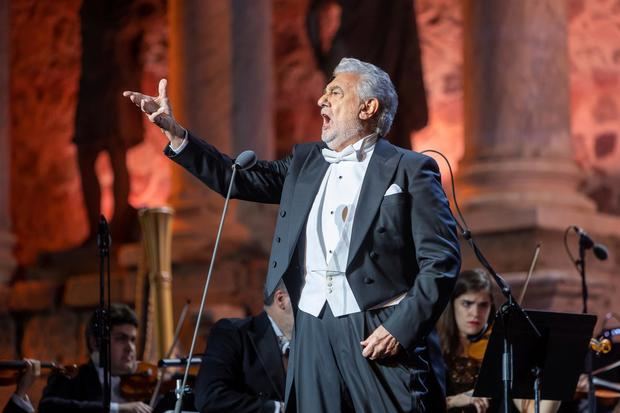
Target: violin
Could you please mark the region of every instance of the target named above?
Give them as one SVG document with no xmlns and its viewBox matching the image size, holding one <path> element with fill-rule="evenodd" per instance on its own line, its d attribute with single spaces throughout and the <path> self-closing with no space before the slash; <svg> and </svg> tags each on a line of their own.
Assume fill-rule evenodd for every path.
<svg viewBox="0 0 620 413">
<path fill-rule="evenodd" d="M 154 365 L 140 360 L 134 373 L 121 376 L 120 389 L 121 396 L 128 401 L 144 401 L 149 399 L 153 393 L 158 379 L 158 368 Z"/>
<path fill-rule="evenodd" d="M 594 394 L 597 400 L 597 403 L 602 406 L 611 407 L 615 406 L 620 398 L 620 384 L 611 382 L 595 377 L 593 378 L 594 390 Z M 577 399 L 586 399 L 588 395 L 587 389 L 583 388 L 581 377 L 574 398 Z"/>
<path fill-rule="evenodd" d="M 167 365 L 157 366 L 146 362 L 139 361 L 135 373 L 120 376 L 120 393 L 123 398 L 128 401 L 147 401 L 160 393 L 166 393 L 175 389 L 176 385 L 175 380 L 169 379 L 164 379 L 162 373 L 161 368 L 165 368 Z M 199 364 L 200 358 L 193 358 L 191 364 Z M 154 403 L 153 399 L 150 403 Z M 198 360 L 196 363 L 194 359 Z"/>
<path fill-rule="evenodd" d="M 0 386 L 16 385 L 21 375 L 28 367 L 28 363 L 23 360 L 4 360 L 0 362 Z M 49 369 L 52 374 L 61 374 L 69 378 L 72 378 L 76 376 L 78 372 L 78 366 L 74 364 L 70 365 L 64 365 L 53 362 L 41 362 L 40 365 L 41 369 Z"/>
<path fill-rule="evenodd" d="M 481 332 L 474 336 L 468 337 L 470 344 L 468 348 L 465 356 L 478 362 L 482 362 L 485 353 L 487 348 L 489 339 L 491 335 L 492 330 L 492 326 L 487 324 L 481 331 Z"/>
</svg>

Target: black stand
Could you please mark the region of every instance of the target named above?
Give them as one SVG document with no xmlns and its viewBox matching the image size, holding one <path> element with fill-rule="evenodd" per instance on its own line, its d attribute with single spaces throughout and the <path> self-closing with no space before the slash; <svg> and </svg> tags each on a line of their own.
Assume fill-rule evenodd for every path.
<svg viewBox="0 0 620 413">
<path fill-rule="evenodd" d="M 103 412 L 109 413 L 111 400 L 110 329 L 109 317 L 110 305 L 110 253 L 111 238 L 107 221 L 103 215 L 101 215 L 97 237 L 97 242 L 99 251 L 100 287 L 100 300 L 98 309 L 96 311 L 96 324 L 95 329 L 100 358 L 99 365 L 103 370 Z M 107 302 L 106 299 L 106 276 L 107 278 Z"/>
<path fill-rule="evenodd" d="M 571 400 L 574 395 L 576 385 L 583 366 L 582 361 L 588 349 L 588 345 L 596 322 L 596 315 L 561 313 L 526 310 L 531 321 L 526 321 L 520 317 L 511 320 L 509 333 L 511 342 L 514 347 L 513 355 L 514 371 L 512 394 L 514 398 L 526 399 Z M 474 391 L 474 396 L 496 398 L 504 393 L 500 384 L 503 368 L 500 364 L 503 342 L 507 333 L 503 320 L 499 319 L 495 324 L 488 344 Z M 541 332 L 540 337 L 533 334 L 529 324 L 532 320 Z"/>
<path fill-rule="evenodd" d="M 502 374 L 500 379 L 503 384 L 502 413 L 510 413 L 511 409 L 510 405 L 513 397 L 511 393 L 513 376 L 513 344 L 510 340 L 510 328 L 513 318 L 516 320 L 520 319 L 524 321 L 534 336 L 540 338 L 541 334 L 529 318 L 529 316 L 515 300 L 511 292 L 511 288 L 505 280 L 495 272 L 478 247 L 473 239 L 470 231 L 461 229 L 463 237 L 468 241 L 479 261 L 492 276 L 500 290 L 507 300 L 499 309 L 498 314 L 504 329 L 502 329 L 503 333 Z M 521 315 L 518 318 L 513 315 Z"/>
<path fill-rule="evenodd" d="M 196 321 L 189 353 L 186 359 L 185 371 L 181 385 L 177 384 L 177 400 L 174 411 L 176 413 L 181 413 L 184 394 L 187 393 L 187 382 L 190 366 L 192 362 L 201 319 L 205 305 L 207 295 L 221 236 L 231 194 L 237 171 L 242 171 L 255 165 L 257 161 L 255 153 L 251 151 L 243 151 L 235 160 L 231 167 L 232 171 L 228 188 L 214 246 L 210 264 L 204 286 L 197 319 Z"/>
<path fill-rule="evenodd" d="M 586 279 L 585 250 L 593 245 L 588 245 L 588 241 L 585 237 L 581 236 L 579 238 L 579 257 L 575 264 L 580 274 L 582 285 L 582 313 L 587 314 L 588 289 Z M 584 372 L 587 376 L 588 380 L 588 411 L 591 413 L 596 413 L 596 401 L 592 370 L 593 361 L 592 358 L 592 351 L 588 351 L 585 356 Z"/>
</svg>

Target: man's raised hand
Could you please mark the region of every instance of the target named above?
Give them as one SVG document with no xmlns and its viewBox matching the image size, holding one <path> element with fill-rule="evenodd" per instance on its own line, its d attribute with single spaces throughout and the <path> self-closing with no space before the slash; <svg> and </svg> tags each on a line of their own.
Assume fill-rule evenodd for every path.
<svg viewBox="0 0 620 413">
<path fill-rule="evenodd" d="M 157 97 L 146 95 L 138 92 L 128 91 L 123 91 L 123 96 L 127 97 L 146 114 L 149 120 L 160 128 L 174 147 L 179 146 L 185 136 L 185 129 L 176 121 L 172 115 L 172 109 L 167 94 L 167 79 L 161 79 L 159 83 Z"/>
</svg>

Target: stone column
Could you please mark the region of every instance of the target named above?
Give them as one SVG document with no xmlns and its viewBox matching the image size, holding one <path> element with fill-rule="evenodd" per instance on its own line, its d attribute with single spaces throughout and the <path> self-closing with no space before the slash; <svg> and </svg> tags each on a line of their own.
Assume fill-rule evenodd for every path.
<svg viewBox="0 0 620 413">
<path fill-rule="evenodd" d="M 232 116 L 233 154 L 249 149 L 254 151 L 259 159 L 273 159 L 275 155 L 274 108 L 273 100 L 274 80 L 272 31 L 271 26 L 271 0 L 232 0 L 231 34 L 232 38 L 232 85 L 233 107 Z M 251 237 L 268 253 L 271 247 L 277 207 L 270 205 L 243 202 L 238 205 L 237 218 L 250 229 Z"/>
<path fill-rule="evenodd" d="M 12 251 L 14 242 L 10 227 L 10 179 L 11 175 L 10 164 L 10 123 L 9 103 L 10 85 L 9 79 L 10 71 L 10 47 L 9 0 L 0 0 L 0 6 L 0 283 L 7 283 L 10 279 L 16 264 Z"/>
<path fill-rule="evenodd" d="M 566 2 L 553 0 L 465 0 L 464 5 L 464 75 L 465 153 L 459 169 L 457 190 L 467 221 L 483 250 L 498 272 L 506 273 L 512 284 L 518 287 L 523 280 L 537 243 L 542 243 L 541 257 L 525 302 L 535 307 L 565 310 L 580 308 L 579 298 L 580 290 L 579 278 L 564 250 L 563 237 L 565 229 L 572 224 L 584 227 L 602 242 L 617 246 L 620 223 L 617 218 L 596 213 L 594 203 L 577 190 L 581 174 L 574 161 L 570 127 L 570 99 L 567 36 Z M 610 295 L 605 286 L 610 276 L 619 266 L 617 253 L 612 247 L 610 259 L 604 263 L 596 262 L 591 253 L 588 258 L 591 310 L 595 312 L 610 308 Z M 468 246 L 463 245 L 464 259 L 463 268 L 479 266 Z M 568 232 L 568 244 L 576 254 L 576 237 Z"/>
<path fill-rule="evenodd" d="M 170 31 L 170 95 L 176 116 L 187 128 L 232 157 L 247 149 L 254 150 L 259 158 L 273 158 L 273 141 L 271 7 L 271 0 L 235 0 L 229 1 L 169 0 Z M 273 228 L 266 217 L 270 210 L 264 206 L 233 201 L 227 217 L 213 278 L 208 295 L 216 300 L 215 304 L 208 300 L 207 313 L 221 303 L 261 303 L 262 287 Z M 212 192 L 180 168 L 175 168 L 172 204 L 176 211 L 176 220 L 173 231 L 173 261 L 178 264 L 173 270 L 175 303 L 181 302 L 180 297 L 191 298 L 195 313 L 202 285 L 198 285 L 196 275 L 207 271 L 203 261 L 210 258 L 223 204 L 221 196 Z M 232 306 L 229 313 L 218 312 L 219 316 L 233 316 L 241 307 Z"/>
<path fill-rule="evenodd" d="M 233 99 L 232 78 L 231 6 L 229 1 L 169 0 L 170 47 L 169 52 L 169 93 L 175 117 L 192 132 L 205 139 L 223 152 L 230 154 L 234 153 L 232 122 Z M 176 211 L 174 227 L 173 260 L 186 260 L 201 257 L 210 257 L 211 247 L 215 238 L 223 205 L 223 199 L 176 165 L 173 172 L 173 185 L 171 203 Z M 223 242 L 226 246 L 234 242 L 245 241 L 248 237 L 247 230 L 236 221 L 234 204 L 227 216 Z"/>
<path fill-rule="evenodd" d="M 231 34 L 232 38 L 232 96 L 234 104 L 232 114 L 233 150 L 239 152 L 248 149 L 255 151 L 259 159 L 272 159 L 275 153 L 274 130 L 274 115 L 273 92 L 274 88 L 273 49 L 271 30 L 271 0 L 232 0 Z"/>
<path fill-rule="evenodd" d="M 482 205 L 515 206 L 534 206 L 545 205 L 589 211 L 594 209 L 594 203 L 577 191 L 580 173 L 573 159 L 570 129 L 570 106 L 566 11 L 565 2 L 552 0 L 466 0 L 464 14 L 464 56 L 465 151 L 460 170 L 460 181 L 465 184 L 461 190 L 464 205 L 471 207 Z"/>
</svg>

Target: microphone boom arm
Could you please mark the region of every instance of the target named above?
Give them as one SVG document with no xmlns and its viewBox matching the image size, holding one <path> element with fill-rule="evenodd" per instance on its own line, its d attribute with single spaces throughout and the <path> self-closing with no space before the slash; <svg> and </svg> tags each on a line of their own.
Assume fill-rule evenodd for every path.
<svg viewBox="0 0 620 413">
<path fill-rule="evenodd" d="M 177 394 L 177 399 L 174 412 L 177 413 L 181 413 L 183 397 L 187 383 L 188 376 L 195 348 L 197 336 L 200 324 L 213 269 L 223 227 L 234 181 L 237 169 L 247 169 L 243 167 L 245 166 L 234 163 L 232 166 L 232 173 L 220 221 L 212 255 L 203 291 L 200 305 L 192 340 L 185 367 L 182 383 L 180 388 L 176 390 Z"/>
</svg>

